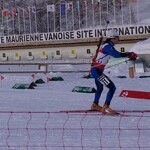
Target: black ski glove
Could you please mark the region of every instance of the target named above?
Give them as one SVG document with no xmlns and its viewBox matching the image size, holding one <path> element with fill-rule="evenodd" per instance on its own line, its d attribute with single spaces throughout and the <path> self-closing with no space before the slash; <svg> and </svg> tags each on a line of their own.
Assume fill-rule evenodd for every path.
<svg viewBox="0 0 150 150">
<path fill-rule="evenodd" d="M 133 52 L 127 52 L 125 53 L 121 53 L 121 57 L 127 57 L 131 60 L 136 60 L 137 56 L 138 55 Z"/>
<path fill-rule="evenodd" d="M 127 57 L 131 60 L 136 60 L 137 56 L 137 54 L 133 52 L 128 52 L 128 56 Z"/>
</svg>

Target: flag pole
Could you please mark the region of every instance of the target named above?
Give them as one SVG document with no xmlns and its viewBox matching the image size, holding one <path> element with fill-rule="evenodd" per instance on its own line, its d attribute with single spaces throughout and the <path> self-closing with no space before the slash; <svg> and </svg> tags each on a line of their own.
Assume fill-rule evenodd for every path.
<svg viewBox="0 0 150 150">
<path fill-rule="evenodd" d="M 36 34 L 37 32 L 37 11 L 35 7 L 35 13 L 34 11 L 35 15 L 35 24 Z"/>
<path fill-rule="evenodd" d="M 100 0 L 98 1 L 99 9 L 99 13 L 100 25 L 102 25 L 102 21 L 101 23 L 102 18 L 101 5 L 101 4 Z"/>
<path fill-rule="evenodd" d="M 2 25 L 3 27 L 1 27 L 3 30 L 3 36 L 4 34 L 4 28 L 3 16 L 3 9 L 2 11 Z"/>
<path fill-rule="evenodd" d="M 137 0 L 137 22 L 139 25 L 139 3 L 138 5 L 139 1 L 140 0 Z"/>
<path fill-rule="evenodd" d="M 9 21 L 8 16 L 7 14 L 7 16 L 7 33 L 9 36 L 9 26 L 8 19 Z"/>
<path fill-rule="evenodd" d="M 53 12 L 54 24 L 54 33 L 55 31 L 56 26 L 55 21 L 55 5 L 53 5 L 54 9 Z"/>
<path fill-rule="evenodd" d="M 92 0 L 92 4 L 93 16 L 93 28 L 94 26 L 95 20 L 94 16 L 95 18 L 94 11 L 94 4 L 93 0 Z"/>
<path fill-rule="evenodd" d="M 80 7 L 79 0 L 76 2 L 76 5 L 78 12 L 79 26 L 79 30 L 80 28 Z"/>
<path fill-rule="evenodd" d="M 74 16 L 73 5 L 73 1 L 72 3 L 72 17 L 73 27 L 73 31 L 74 29 Z"/>
<path fill-rule="evenodd" d="M 31 16 L 30 7 L 28 7 L 29 14 L 29 18 L 30 28 L 30 35 L 31 33 Z"/>
<path fill-rule="evenodd" d="M 25 13 L 23 8 L 22 7 L 23 15 L 23 19 L 24 25 L 23 23 L 24 29 L 24 35 L 26 33 L 25 22 Z"/>
<path fill-rule="evenodd" d="M 85 0 L 85 4 L 86 16 L 86 29 L 87 27 L 87 1 Z"/>
<path fill-rule="evenodd" d="M 121 4 L 122 14 L 122 26 L 123 24 L 123 18 L 124 20 L 123 14 L 124 16 L 123 11 L 123 1 L 121 0 Z"/>
<path fill-rule="evenodd" d="M 108 14 L 109 16 L 108 10 L 109 12 L 108 0 L 107 1 L 107 20 L 108 18 Z"/>
<path fill-rule="evenodd" d="M 129 20 L 131 25 L 131 17 L 132 19 L 131 14 L 132 16 L 131 4 L 130 0 L 129 1 Z"/>
<path fill-rule="evenodd" d="M 61 3 L 59 6 L 60 18 L 60 32 L 61 30 Z"/>
<path fill-rule="evenodd" d="M 49 34 L 49 26 L 48 15 L 49 17 L 48 5 L 47 6 L 47 31 Z"/>
<path fill-rule="evenodd" d="M 80 23 L 81 18 L 80 17 L 80 4 L 78 0 L 79 8 L 78 6 L 79 16 L 79 30 L 81 28 Z"/>
<path fill-rule="evenodd" d="M 67 23 L 68 17 L 67 10 L 68 12 L 66 5 L 67 7 L 67 3 L 65 1 L 65 7 L 66 19 L 66 29 L 68 32 L 68 24 Z"/>
<path fill-rule="evenodd" d="M 19 35 L 20 33 L 20 12 L 19 7 L 17 11 L 18 11 L 18 23 Z"/>
<path fill-rule="evenodd" d="M 115 0 L 113 0 L 113 4 L 114 8 L 113 6 L 114 10 L 114 25 L 116 25 L 116 6 L 115 8 L 116 4 Z"/>
<path fill-rule="evenodd" d="M 15 23 L 14 16 L 14 12 L 12 12 L 13 25 L 13 36 L 15 33 Z"/>
</svg>

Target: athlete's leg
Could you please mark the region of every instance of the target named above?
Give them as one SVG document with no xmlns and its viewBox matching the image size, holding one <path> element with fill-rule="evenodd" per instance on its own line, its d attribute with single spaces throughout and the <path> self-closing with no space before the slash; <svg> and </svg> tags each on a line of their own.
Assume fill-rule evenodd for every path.
<svg viewBox="0 0 150 150">
<path fill-rule="evenodd" d="M 106 114 L 104 113 L 112 114 L 116 114 L 117 112 L 109 107 L 110 104 L 113 96 L 115 92 L 116 88 L 113 82 L 110 80 L 110 82 L 107 86 L 108 89 L 109 87 L 109 90 L 106 97 L 106 100 L 102 109 L 102 113 L 103 113 Z"/>
<path fill-rule="evenodd" d="M 110 80 L 110 82 L 107 86 L 108 89 L 109 87 L 109 90 L 107 94 L 105 104 L 107 104 L 109 106 L 114 94 L 116 90 L 116 88 L 113 82 Z"/>
<path fill-rule="evenodd" d="M 107 94 L 106 99 L 104 105 L 101 110 L 102 113 L 116 114 L 117 112 L 116 111 L 111 109 L 109 106 L 113 96 L 115 92 L 116 88 L 113 82 L 104 74 L 103 74 L 99 77 L 99 81 L 106 86 L 109 90 Z"/>
<path fill-rule="evenodd" d="M 101 70 L 96 68 L 92 68 L 91 70 L 91 74 L 94 79 L 95 79 L 95 83 L 97 88 L 94 99 L 94 103 L 97 104 L 99 103 L 99 101 L 101 94 L 103 90 L 103 85 L 98 79 L 101 74 L 102 76 L 102 74 Z"/>
<path fill-rule="evenodd" d="M 99 81 L 109 89 L 108 93 L 107 94 L 105 104 L 107 104 L 109 106 L 113 96 L 115 92 L 116 88 L 114 84 L 109 78 L 110 77 L 108 77 L 104 74 L 103 74 L 99 77 Z"/>
<path fill-rule="evenodd" d="M 103 84 L 102 84 L 97 80 L 95 80 L 95 82 L 97 89 L 95 94 L 94 103 L 98 104 L 99 102 L 100 97 L 103 90 Z"/>
</svg>

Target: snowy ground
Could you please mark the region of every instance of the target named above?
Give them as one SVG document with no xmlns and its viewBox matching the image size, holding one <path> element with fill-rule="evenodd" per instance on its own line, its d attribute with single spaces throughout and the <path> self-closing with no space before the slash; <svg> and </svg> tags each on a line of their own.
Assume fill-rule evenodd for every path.
<svg viewBox="0 0 150 150">
<path fill-rule="evenodd" d="M 96 88 L 93 78 L 86 79 L 82 77 L 87 73 L 50 73 L 48 74 L 35 74 L 35 78 L 33 79 L 30 74 L 1 74 L 5 78 L 0 81 L 0 125 L 1 123 L 0 132 L 0 146 L 2 150 L 10 149 L 21 150 L 27 149 L 34 150 L 34 149 L 43 150 L 47 149 L 50 150 L 62 149 L 69 150 L 83 150 L 110 149 L 110 147 L 114 150 L 126 149 L 135 150 L 142 148 L 142 150 L 146 150 L 150 149 L 150 136 L 149 138 L 150 131 L 149 127 L 150 119 L 150 113 L 138 113 L 128 112 L 129 114 L 139 116 L 137 117 L 129 117 L 120 119 L 120 117 L 104 117 L 101 115 L 69 114 L 69 115 L 62 113 L 52 113 L 49 117 L 47 112 L 57 112 L 63 110 L 89 109 L 94 99 L 94 93 L 83 93 L 71 92 L 75 86 L 93 87 Z M 128 77 L 128 64 L 124 63 L 110 68 L 105 70 L 105 72 L 114 82 L 117 88 L 117 90 L 112 101 L 111 107 L 116 110 L 136 111 L 149 110 L 149 100 L 128 98 L 119 97 L 120 92 L 124 89 L 140 91 L 150 92 L 150 82 L 149 78 L 139 78 L 140 75 L 150 75 L 149 69 L 143 74 L 135 74 L 135 78 L 132 79 Z M 34 89 L 12 89 L 12 86 L 16 83 L 30 83 L 40 78 L 44 80 L 45 84 L 40 84 Z M 55 77 L 60 75 L 65 81 L 51 81 L 47 82 L 47 77 Z M 107 91 L 105 87 L 100 102 L 100 106 L 104 103 Z M 39 128 L 38 133 L 33 131 L 35 127 Z M 121 75 L 121 76 L 125 76 L 128 78 L 116 78 Z M 68 65 L 62 67 L 68 69 Z M 27 130 L 27 128 L 33 128 L 33 130 Z M 22 145 L 17 147 L 13 145 Z M 141 128 L 141 133 L 139 130 Z"/>
</svg>

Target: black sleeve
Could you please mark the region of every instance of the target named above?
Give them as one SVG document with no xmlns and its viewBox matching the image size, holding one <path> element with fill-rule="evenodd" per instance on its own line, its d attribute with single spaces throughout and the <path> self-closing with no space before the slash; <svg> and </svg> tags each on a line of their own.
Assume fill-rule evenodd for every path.
<svg viewBox="0 0 150 150">
<path fill-rule="evenodd" d="M 121 53 L 121 57 L 126 57 L 130 56 L 131 53 L 129 52 L 125 52 L 127 53 Z"/>
</svg>

